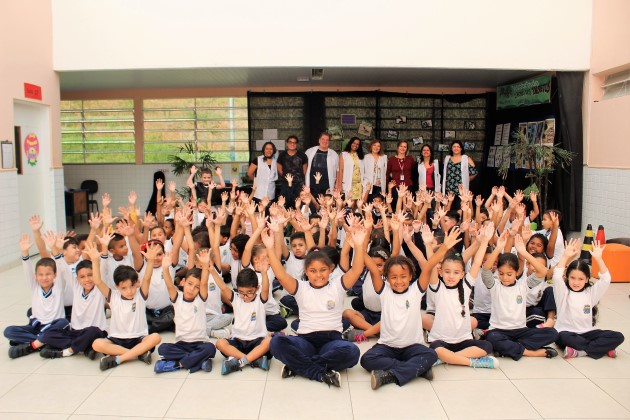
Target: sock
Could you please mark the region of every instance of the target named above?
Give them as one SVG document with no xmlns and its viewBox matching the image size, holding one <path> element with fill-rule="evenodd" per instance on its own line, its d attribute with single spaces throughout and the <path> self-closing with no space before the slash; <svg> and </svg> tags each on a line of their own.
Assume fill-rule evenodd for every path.
<svg viewBox="0 0 630 420">
<path fill-rule="evenodd" d="M 577 350 L 578 355 L 579 357 L 583 357 L 587 356 L 587 355 L 586 351 L 581 350 Z"/>
<path fill-rule="evenodd" d="M 239 367 L 243 367 L 249 364 L 248 358 L 244 357 L 240 359 L 239 360 Z"/>
<path fill-rule="evenodd" d="M 35 346 L 35 342 L 31 342 L 30 344 L 32 348 L 32 349 L 37 350 L 37 347 Z"/>
<path fill-rule="evenodd" d="M 121 356 L 116 356 L 116 361 L 117 365 L 120 365 L 121 364 L 120 357 Z"/>
<path fill-rule="evenodd" d="M 64 357 L 68 357 L 73 355 L 74 354 L 71 349 L 72 348 L 68 348 L 62 351 L 62 356 Z"/>
</svg>

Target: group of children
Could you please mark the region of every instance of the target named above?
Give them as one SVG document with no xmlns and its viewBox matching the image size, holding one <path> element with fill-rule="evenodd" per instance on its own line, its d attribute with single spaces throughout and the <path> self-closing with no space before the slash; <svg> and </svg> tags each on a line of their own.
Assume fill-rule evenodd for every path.
<svg viewBox="0 0 630 420">
<path fill-rule="evenodd" d="M 392 209 L 392 184 L 387 195 L 346 201 L 338 190 L 314 198 L 306 185 L 295 202 L 256 200 L 246 193 L 212 181 L 212 172 L 202 170 L 201 183 L 194 184 L 194 166 L 187 184 L 193 194 L 189 202 L 175 196 L 175 183 L 168 184 L 169 194 L 163 194 L 164 184 L 157 180 L 157 214 L 139 213 L 134 192 L 129 195 L 129 206 L 119 208 L 120 218 L 114 217 L 109 196 L 103 195 L 103 213 L 91 215 L 89 235 L 44 232 L 38 215 L 29 220 L 40 257 L 33 269 L 29 254 L 33 243 L 27 233 L 20 240 L 24 271 L 32 294 L 28 325 L 6 327 L 4 334 L 10 340 L 9 358 L 16 358 L 38 351 L 42 358 L 59 358 L 81 353 L 92 360 L 101 352 L 100 369 L 105 370 L 137 358 L 150 365 L 156 346 L 160 357 L 153 367 L 157 374 L 181 369 L 210 371 L 217 348 L 224 355 L 220 374 L 226 375 L 249 366 L 268 370 L 272 357 L 283 363 L 282 378 L 298 376 L 340 387 L 340 372 L 358 364 L 371 373 L 372 389 L 394 382 L 401 386 L 417 377 L 433 379 L 432 367 L 441 363 L 486 368 L 498 368 L 497 355 L 517 360 L 524 356 L 552 358 L 559 354 L 552 344 L 563 350 L 565 358 L 616 356 L 615 349 L 625 340 L 621 333 L 594 329 L 593 312 L 612 280 L 601 255 L 604 247 L 595 241 L 591 253 L 600 268 L 599 280 L 591 286 L 589 266 L 579 259 L 580 241 L 572 240 L 564 245 L 558 212 L 548 211 L 542 215 L 542 231 L 532 232 L 529 222 L 538 216 L 535 193 L 529 196 L 534 208 L 527 218 L 524 196 L 519 190 L 511 197 L 501 186 L 485 201 L 460 188 L 460 209 L 451 209 L 455 197 L 421 189 L 413 196 L 403 185 L 397 189 L 398 200 Z M 176 343 L 161 343 L 160 331 L 174 330 Z M 361 356 L 357 344 L 377 337 L 377 343 Z M 216 188 L 222 204 L 212 208 L 210 197 Z M 288 315 L 297 316 L 290 326 L 295 335 L 285 334 Z M 345 306 L 346 296 L 355 296 L 349 309 Z"/>
</svg>

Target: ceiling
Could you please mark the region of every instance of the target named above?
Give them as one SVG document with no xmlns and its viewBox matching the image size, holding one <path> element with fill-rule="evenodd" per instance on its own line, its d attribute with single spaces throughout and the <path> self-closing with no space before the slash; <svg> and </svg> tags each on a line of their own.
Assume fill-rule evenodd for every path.
<svg viewBox="0 0 630 420">
<path fill-rule="evenodd" d="M 533 76 L 542 71 L 522 70 L 471 69 L 415 68 L 325 68 L 323 80 L 319 81 L 297 82 L 298 77 L 307 77 L 311 75 L 311 68 L 286 68 L 202 68 L 166 69 L 99 70 L 95 71 L 66 71 L 60 72 L 61 91 L 103 90 L 157 88 L 202 88 L 243 87 L 247 88 L 268 87 L 295 87 L 313 90 L 320 86 L 358 87 L 362 86 L 379 87 L 398 87 L 493 88 L 499 85 Z"/>
</svg>

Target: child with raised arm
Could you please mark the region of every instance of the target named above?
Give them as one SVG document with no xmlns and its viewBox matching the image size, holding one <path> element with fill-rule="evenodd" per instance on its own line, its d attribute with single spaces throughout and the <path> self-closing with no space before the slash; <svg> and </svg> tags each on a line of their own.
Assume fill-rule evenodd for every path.
<svg viewBox="0 0 630 420">
<path fill-rule="evenodd" d="M 328 255 L 321 251 L 310 251 L 305 258 L 304 267 L 308 282 L 301 282 L 287 274 L 274 250 L 274 236 L 268 231 L 264 231 L 262 236 L 269 255 L 269 260 L 277 278 L 287 292 L 295 297 L 300 309 L 300 321 L 296 336 L 274 335 L 271 344 L 271 353 L 285 365 L 282 370 L 282 378 L 298 375 L 338 387 L 342 385 L 339 371 L 352 367 L 359 361 L 359 350 L 357 346 L 342 339 L 342 315 L 346 293 L 358 279 L 364 268 L 364 242 L 367 236 L 365 228 L 356 224 L 351 230 L 352 234 L 347 236 L 345 240 L 351 240 L 357 253 L 352 268 L 341 277 L 331 276 L 333 264 Z"/>
<path fill-rule="evenodd" d="M 449 364 L 485 368 L 498 368 L 498 362 L 493 356 L 488 356 L 492 351 L 492 346 L 489 342 L 471 339 L 469 300 L 489 242 L 493 238 L 495 230 L 492 222 L 483 227 L 480 240 L 480 245 L 470 269 L 466 274 L 464 259 L 458 254 L 453 253 L 447 254 L 441 263 L 441 279 L 433 272 L 429 285 L 429 293 L 433 295 L 433 299 L 435 306 L 435 320 L 432 326 L 429 336 L 431 343 L 430 347 L 435 350 L 438 356 L 438 362 L 443 362 Z"/>
<path fill-rule="evenodd" d="M 615 331 L 594 329 L 593 322 L 592 308 L 597 304 L 610 285 L 611 276 L 602 257 L 603 246 L 597 241 L 593 242 L 592 258 L 598 263 L 600 278 L 592 286 L 589 282 L 590 274 L 589 266 L 581 260 L 573 260 L 580 255 L 581 248 L 579 240 L 572 239 L 567 245 L 553 273 L 553 289 L 557 306 L 557 321 L 555 326 L 559 332 L 559 336 L 555 344 L 564 349 L 564 358 L 571 358 L 585 356 L 598 359 L 606 355 L 612 358 L 616 357 L 616 349 L 624 340 L 624 336 L 620 333 Z"/>
<path fill-rule="evenodd" d="M 495 352 L 502 356 L 510 357 L 515 360 L 519 360 L 522 356 L 551 358 L 557 356 L 557 351 L 550 347 L 545 347 L 557 340 L 558 332 L 553 328 L 526 328 L 526 296 L 529 290 L 545 279 L 536 276 L 536 272 L 529 276 L 518 277 L 520 266 L 518 257 L 511 253 L 500 254 L 507 242 L 508 232 L 504 231 L 497 241 L 496 247 L 484 265 L 482 271 L 482 281 L 491 292 L 492 300 L 490 323 L 490 329 L 486 335 L 486 339 L 492 343 Z M 535 258 L 528 253 L 521 237 L 517 234 L 515 241 L 517 252 L 533 265 L 540 264 Z M 497 270 L 498 276 L 492 273 L 491 268 L 498 257 Z"/>
<path fill-rule="evenodd" d="M 22 264 L 27 283 L 32 292 L 31 302 L 32 314 L 29 320 L 29 324 L 24 326 L 8 326 L 4 331 L 4 335 L 9 341 L 10 347 L 8 352 L 9 357 L 13 359 L 24 356 L 39 350 L 44 344 L 40 339 L 45 331 L 66 328 L 69 324 L 65 317 L 63 301 L 63 294 L 64 284 L 62 279 L 57 276 L 55 261 L 51 258 L 44 257 L 37 262 L 34 269 L 30 260 L 29 251 L 32 245 L 29 235 L 23 234 L 20 239 L 19 244 L 22 255 Z"/>
<path fill-rule="evenodd" d="M 361 360 L 361 366 L 371 372 L 371 387 L 375 390 L 384 384 L 395 383 L 401 386 L 418 377 L 424 377 L 429 380 L 433 379 L 432 366 L 437 360 L 437 353 L 420 343 L 423 342 L 420 305 L 427 288 L 432 270 L 445 255 L 447 250 L 451 248 L 458 242 L 459 229 L 455 226 L 445 238 L 442 246 L 427 262 L 415 284 L 411 284 L 415 278 L 415 268 L 413 263 L 408 257 L 398 256 L 389 258 L 384 266 L 385 279 L 373 275 L 372 280 L 375 290 L 380 296 L 382 308 L 380 337 L 378 343 L 364 354 Z"/>
<path fill-rule="evenodd" d="M 268 335 L 264 316 L 265 310 L 264 305 L 270 293 L 269 280 L 266 269 L 261 271 L 262 281 L 259 285 L 258 277 L 253 269 L 245 269 L 240 271 L 235 282 L 236 292 L 225 284 L 220 274 L 213 266 L 211 273 L 220 290 L 223 301 L 232 306 L 234 313 L 234 319 L 231 338 L 227 339 L 221 338 L 216 343 L 216 347 L 226 358 L 222 365 L 221 374 L 226 375 L 236 371 L 247 365 L 268 370 L 270 357 L 269 346 L 271 339 Z M 220 233 L 220 226 L 216 223 L 214 232 L 213 245 L 218 242 Z M 261 268 L 265 268 L 264 262 Z"/>
<path fill-rule="evenodd" d="M 148 334 L 146 315 L 146 301 L 148 297 L 154 262 L 158 253 L 162 249 L 155 245 L 150 245 L 144 255 L 147 260 L 147 268 L 141 285 L 138 280 L 138 275 L 134 268 L 127 266 L 120 266 L 115 269 L 113 277 L 116 288 L 112 289 L 100 278 L 100 260 L 98 250 L 90 244 L 85 249 L 91 258 L 94 268 L 93 273 L 94 283 L 110 305 L 111 313 L 109 336 L 95 340 L 92 345 L 93 349 L 106 355 L 100 361 L 100 370 L 106 370 L 115 367 L 124 362 L 137 358 L 151 365 L 151 353 L 160 342 L 162 338 L 156 333 Z"/>
<path fill-rule="evenodd" d="M 209 373 L 212 369 L 212 359 L 217 351 L 213 343 L 208 342 L 206 331 L 205 302 L 208 296 L 208 284 L 210 257 L 209 251 L 205 250 L 199 254 L 198 258 L 202 265 L 202 270 L 196 269 L 189 270 L 183 282 L 183 293 L 174 285 L 171 277 L 169 267 L 171 263 L 169 254 L 166 254 L 162 261 L 163 275 L 171 300 L 174 305 L 175 319 L 175 344 L 165 343 L 158 348 L 158 352 L 162 359 L 155 363 L 154 372 L 161 373 L 175 371 L 182 368 L 187 369 L 192 373 L 203 370 Z"/>
<path fill-rule="evenodd" d="M 61 330 L 46 330 L 40 340 L 48 345 L 40 351 L 40 356 L 44 358 L 54 358 L 67 357 L 81 352 L 92 361 L 97 354 L 92 347 L 94 340 L 106 337 L 106 319 L 104 310 L 105 304 L 105 297 L 95 287 L 93 276 L 93 263 L 88 260 L 81 260 L 76 267 L 76 277 L 71 279 L 74 294 L 73 299 L 72 316 L 70 326 Z"/>
</svg>

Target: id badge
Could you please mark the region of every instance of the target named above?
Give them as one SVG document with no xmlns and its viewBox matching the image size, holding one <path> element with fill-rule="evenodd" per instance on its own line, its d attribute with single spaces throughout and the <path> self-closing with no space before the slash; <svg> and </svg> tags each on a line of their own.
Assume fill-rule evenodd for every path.
<svg viewBox="0 0 630 420">
<path fill-rule="evenodd" d="M 405 180 L 405 176 L 403 175 L 401 175 L 400 178 L 401 181 L 404 181 Z"/>
</svg>

